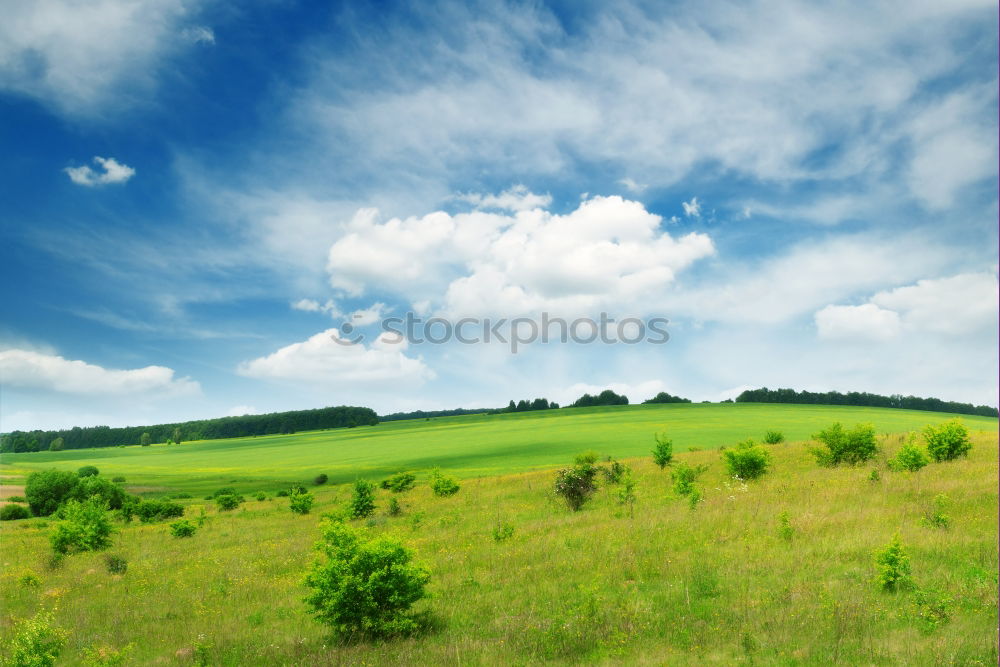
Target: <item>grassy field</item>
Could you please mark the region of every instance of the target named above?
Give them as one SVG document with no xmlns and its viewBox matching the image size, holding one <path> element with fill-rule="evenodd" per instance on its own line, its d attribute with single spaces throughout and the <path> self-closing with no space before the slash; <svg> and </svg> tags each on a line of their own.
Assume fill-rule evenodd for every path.
<svg viewBox="0 0 1000 667">
<path fill-rule="evenodd" d="M 96 465 L 106 477 L 125 476 L 130 484 L 202 494 L 225 484 L 249 491 L 278 489 L 325 472 L 334 483 L 353 481 L 357 476 L 375 478 L 403 470 L 420 470 L 439 466 L 462 478 L 545 469 L 563 463 L 582 450 L 595 449 L 618 458 L 648 455 L 654 432 L 668 430 L 679 452 L 692 447 L 708 449 L 750 438 L 761 438 L 767 429 L 779 427 L 790 441 L 804 439 L 837 419 L 847 425 L 865 421 L 872 422 L 880 433 L 901 433 L 955 416 L 940 413 L 857 407 L 757 404 L 675 404 L 573 409 L 498 415 L 480 415 L 388 422 L 375 426 L 276 436 L 189 442 L 177 446 L 121 447 L 2 456 L 0 474 L 13 475 L 51 467 L 74 470 L 84 464 Z M 980 417 L 962 417 L 970 429 L 996 430 L 998 420 Z"/>
<path fill-rule="evenodd" d="M 220 513 L 203 500 L 189 500 L 188 516 L 207 511 L 207 523 L 190 540 L 171 537 L 165 524 L 123 526 L 111 550 L 129 561 L 125 575 L 108 574 L 102 554 L 77 554 L 50 570 L 46 521 L 36 519 L 2 523 L 2 637 L 10 636 L 13 618 L 30 616 L 40 608 L 55 609 L 56 624 L 70 631 L 63 664 L 79 664 L 86 649 L 129 647 L 127 664 L 210 665 L 352 665 L 571 664 L 988 665 L 997 663 L 997 420 L 965 418 L 976 433 L 970 458 L 931 466 L 915 474 L 890 472 L 884 463 L 903 443 L 901 435 L 882 436 L 880 458 L 862 467 L 819 468 L 802 441 L 771 446 L 774 468 L 764 479 L 746 485 L 727 479 L 717 448 L 775 427 L 796 441 L 832 421 L 873 421 L 881 433 L 900 433 L 946 417 L 929 413 L 801 406 L 695 406 L 567 411 L 536 415 L 454 418 L 285 437 L 3 458 L 6 476 L 49 465 L 72 468 L 92 462 L 107 476 L 122 474 L 132 483 L 193 490 L 236 479 L 250 491 L 327 472 L 336 480 L 436 465 L 466 477 L 457 496 L 435 498 L 424 483 L 401 496 L 405 512 L 397 518 L 384 515 L 389 493 L 380 490 L 375 518 L 353 524 L 364 534 L 398 536 L 431 568 L 431 598 L 418 604 L 435 618 L 434 628 L 421 637 L 372 643 L 337 643 L 304 612 L 302 579 L 323 512 L 345 506 L 351 487 L 345 484 L 314 487 L 318 502 L 311 515 L 293 515 L 284 497 L 248 502 L 236 512 Z M 615 500 L 616 486 L 605 486 L 581 512 L 571 513 L 552 493 L 553 469 L 586 448 L 625 458 L 636 474 L 638 502 L 632 514 Z M 670 474 L 655 467 L 648 456 L 652 433 L 665 427 L 675 435 L 684 462 L 709 466 L 699 483 L 705 499 L 694 509 L 671 489 Z M 882 593 L 874 583 L 873 553 L 898 533 L 910 554 L 917 591 Z M 946 495 L 950 528 L 930 528 L 922 520 L 938 495 Z M 511 539 L 497 543 L 490 533 L 499 520 L 515 527 Z M 942 600 L 943 622 L 929 625 L 927 599 Z M 780 515 L 786 511 L 791 534 L 780 534 Z M 869 481 L 871 469 L 879 468 L 881 481 Z"/>
</svg>

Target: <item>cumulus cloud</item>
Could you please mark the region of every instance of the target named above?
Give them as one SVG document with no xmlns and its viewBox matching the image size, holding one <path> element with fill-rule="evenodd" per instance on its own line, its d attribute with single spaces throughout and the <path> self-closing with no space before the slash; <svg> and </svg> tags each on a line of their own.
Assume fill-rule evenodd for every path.
<svg viewBox="0 0 1000 667">
<path fill-rule="evenodd" d="M 215 35 L 213 30 L 208 26 L 191 26 L 182 31 L 182 37 L 195 43 L 215 44 Z"/>
<path fill-rule="evenodd" d="M 168 396 L 196 394 L 200 392 L 200 384 L 188 378 L 175 378 L 173 369 L 160 366 L 152 366 L 129 370 L 108 369 L 79 360 L 68 360 L 60 356 L 22 349 L 8 349 L 0 351 L 0 378 L 5 385 L 46 390 L 64 393 L 90 395 L 116 395 L 153 394 Z"/>
<path fill-rule="evenodd" d="M 392 342 L 384 334 L 369 345 L 363 343 L 349 344 L 335 327 L 311 336 L 306 341 L 289 344 L 269 355 L 241 363 L 236 370 L 241 375 L 252 378 L 303 382 L 320 387 L 348 391 L 353 387 L 397 389 L 402 385 L 418 386 L 434 377 L 434 373 L 418 358 L 406 356 L 406 341 Z"/>
<path fill-rule="evenodd" d="M 815 314 L 815 322 L 820 338 L 829 339 L 843 339 L 873 341 L 887 341 L 896 338 L 901 330 L 900 318 L 896 312 L 884 309 L 870 303 L 858 306 L 827 306 Z"/>
<path fill-rule="evenodd" d="M 629 192 L 636 193 L 640 193 L 647 189 L 648 185 L 637 183 L 634 179 L 626 177 L 618 181 L 618 183 L 625 187 Z"/>
<path fill-rule="evenodd" d="M 358 295 L 367 289 L 393 292 L 415 303 L 429 300 L 445 311 L 458 314 L 553 312 L 590 314 L 595 308 L 636 306 L 652 293 L 658 293 L 671 284 L 679 272 L 715 251 L 709 236 L 695 232 L 676 238 L 661 230 L 662 219 L 638 203 L 614 196 L 589 198 L 565 216 L 537 209 L 504 215 L 475 212 L 453 216 L 439 211 L 420 217 L 379 222 L 376 210 L 361 210 L 348 226 L 351 231 L 330 248 L 328 266 L 333 286 Z"/>
<path fill-rule="evenodd" d="M 682 202 L 684 212 L 686 217 L 700 217 L 701 211 L 701 205 L 698 201 L 697 197 L 692 197 L 691 202 Z"/>
<path fill-rule="evenodd" d="M 92 161 L 97 165 L 97 169 L 84 165 L 77 167 L 68 167 L 64 170 L 68 175 L 71 181 L 79 185 L 90 187 L 101 185 L 123 183 L 128 181 L 135 173 L 135 169 L 119 162 L 113 158 L 107 158 L 95 156 Z"/>
<path fill-rule="evenodd" d="M 306 298 L 303 298 L 291 304 L 292 309 L 308 312 L 314 312 L 327 314 L 335 318 L 339 317 L 341 313 L 335 302 L 329 299 L 322 304 L 315 300 Z"/>
<path fill-rule="evenodd" d="M 551 204 L 552 198 L 550 194 L 540 195 L 533 193 L 524 185 L 516 185 L 496 195 L 491 194 L 469 193 L 457 195 L 453 199 L 469 203 L 479 209 L 496 209 L 510 211 L 520 211 L 546 207 Z"/>
</svg>

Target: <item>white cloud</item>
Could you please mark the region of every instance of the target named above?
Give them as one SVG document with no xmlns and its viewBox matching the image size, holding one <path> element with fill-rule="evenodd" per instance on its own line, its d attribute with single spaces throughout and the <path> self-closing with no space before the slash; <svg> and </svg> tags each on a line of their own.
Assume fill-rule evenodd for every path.
<svg viewBox="0 0 1000 667">
<path fill-rule="evenodd" d="M 333 328 L 314 335 L 305 341 L 291 344 L 281 348 L 269 355 L 241 363 L 237 369 L 238 373 L 247 377 L 308 383 L 320 387 L 350 392 L 352 387 L 380 387 L 397 390 L 402 386 L 419 386 L 435 375 L 420 359 L 406 356 L 406 340 L 393 344 L 384 334 L 369 345 L 362 343 L 348 344 L 337 329 Z"/>
<path fill-rule="evenodd" d="M 682 202 L 684 212 L 686 217 L 700 217 L 701 211 L 701 205 L 698 201 L 697 197 L 693 197 L 690 202 Z"/>
<path fill-rule="evenodd" d="M 842 339 L 868 341 L 887 341 L 896 338 L 901 330 L 900 318 L 896 312 L 880 308 L 874 304 L 865 304 L 858 306 L 827 306 L 815 314 L 815 322 L 820 338 L 837 340 Z"/>
<path fill-rule="evenodd" d="M 372 305 L 367 308 L 357 310 L 351 313 L 349 317 L 350 323 L 354 326 L 367 326 L 375 323 L 383 319 L 386 314 L 390 311 L 384 303 L 379 302 Z"/>
<path fill-rule="evenodd" d="M 629 192 L 636 193 L 640 193 L 647 189 L 648 185 L 638 183 L 631 178 L 626 177 L 618 181 L 618 183 L 624 186 Z"/>
<path fill-rule="evenodd" d="M 469 203 L 479 209 L 496 209 L 510 211 L 520 211 L 546 207 L 551 204 L 552 198 L 550 194 L 540 195 L 531 192 L 526 186 L 518 184 L 502 192 L 498 195 L 474 193 L 468 193 L 454 196 L 454 199 Z"/>
<path fill-rule="evenodd" d="M 182 31 L 182 36 L 187 39 L 195 43 L 215 44 L 215 36 L 214 32 L 210 27 L 204 26 L 192 26 Z"/>
<path fill-rule="evenodd" d="M 328 268 L 333 286 L 357 295 L 367 290 L 391 291 L 415 303 L 428 300 L 450 313 L 465 315 L 492 313 L 518 314 L 541 311 L 586 314 L 602 307 L 637 307 L 651 294 L 658 294 L 674 281 L 676 274 L 697 260 L 713 254 L 714 247 L 708 235 L 691 233 L 676 239 L 660 229 L 661 217 L 648 212 L 641 204 L 614 196 L 590 198 L 569 214 L 557 215 L 538 209 L 507 215 L 476 213 L 454 215 L 436 211 L 421 218 L 393 219 L 380 224 L 374 210 L 360 210 L 348 227 L 350 232 L 330 247 Z"/>
<path fill-rule="evenodd" d="M 60 356 L 21 349 L 0 350 L 0 378 L 4 384 L 12 386 L 39 389 L 64 393 L 91 395 L 112 395 L 155 394 L 165 396 L 173 396 L 200 393 L 199 383 L 188 378 L 175 378 L 173 369 L 160 366 L 151 366 L 130 370 L 114 370 L 76 360 L 68 360 Z"/>
<path fill-rule="evenodd" d="M 909 330 L 955 335 L 975 334 L 995 330 L 998 311 L 998 283 L 996 274 L 982 273 L 968 273 L 945 278 L 920 280 L 915 284 L 877 293 L 871 299 L 872 304 L 899 312 L 905 327 Z"/>
<path fill-rule="evenodd" d="M 308 312 L 315 312 L 327 314 L 334 318 L 340 317 L 341 313 L 335 302 L 328 299 L 323 305 L 314 299 L 303 298 L 291 304 L 292 309 Z"/>
<path fill-rule="evenodd" d="M 97 170 L 87 165 L 76 167 L 68 167 L 64 169 L 72 181 L 79 185 L 90 187 L 101 185 L 123 183 L 129 180 L 136 173 L 133 168 L 120 163 L 113 158 L 106 158 L 95 156 L 92 161 L 99 166 Z"/>
<path fill-rule="evenodd" d="M 231 417 L 248 415 L 259 414 L 259 411 L 254 406 L 244 405 L 239 405 L 231 407 L 226 413 L 226 416 L 231 416 Z"/>
</svg>

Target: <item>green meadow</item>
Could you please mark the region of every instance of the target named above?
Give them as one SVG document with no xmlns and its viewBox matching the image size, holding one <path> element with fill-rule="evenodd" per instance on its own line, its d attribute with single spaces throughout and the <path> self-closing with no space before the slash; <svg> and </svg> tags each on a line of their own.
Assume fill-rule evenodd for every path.
<svg viewBox="0 0 1000 667">
<path fill-rule="evenodd" d="M 172 538 L 167 524 L 120 523 L 108 552 L 75 554 L 54 564 L 48 538 L 53 518 L 0 523 L 2 551 L 0 641 L 11 638 L 16 621 L 48 608 L 69 637 L 57 664 L 189 665 L 508 665 L 563 664 L 682 665 L 989 665 L 997 663 L 997 419 L 961 417 L 973 433 L 970 456 L 909 473 L 891 471 L 886 463 L 903 445 L 906 433 L 954 415 L 845 407 L 718 404 L 602 408 L 388 423 L 366 428 L 236 440 L 4 456 L 1 473 L 8 488 L 30 470 L 95 464 L 106 477 L 122 475 L 133 489 L 155 497 L 185 490 L 186 517 L 206 516 L 192 538 Z M 306 614 L 304 576 L 324 513 L 344 508 L 356 476 L 377 478 L 403 469 L 418 472 L 417 488 L 395 496 L 403 507 L 398 517 L 386 513 L 391 493 L 378 488 L 373 518 L 350 522 L 364 536 L 390 535 L 406 543 L 430 571 L 429 597 L 415 606 L 432 620 L 424 632 L 412 638 L 343 641 Z M 636 501 L 633 509 L 618 502 L 618 485 L 602 482 L 596 496 L 578 512 L 571 512 L 553 492 L 554 470 L 588 449 L 619 458 L 634 470 Z M 861 466 L 818 467 L 807 437 L 832 422 L 872 421 L 880 433 L 878 457 Z M 782 430 L 788 441 L 769 446 L 773 469 L 760 480 L 746 483 L 728 478 L 718 449 L 771 429 Z M 677 443 L 676 462 L 707 466 L 697 484 L 703 499 L 695 506 L 674 491 L 670 473 L 652 463 L 653 434 L 666 429 Z M 887 593 L 877 586 L 874 554 L 898 534 L 910 559 L 914 588 Z M 268 494 L 225 513 L 201 497 L 223 484 Z M 273 494 L 291 482 L 305 484 L 317 499 L 310 515 L 292 514 L 287 499 Z M 463 478 L 457 495 L 436 498 L 425 483 L 433 466 Z M 110 573 L 104 559 L 110 553 L 126 559 L 127 572 Z M 512 527 L 508 539 L 493 538 L 498 524 Z M 318 472 L 331 476 L 323 487 L 310 484 Z M 926 520 L 936 512 L 946 514 L 944 525 Z"/>
</svg>

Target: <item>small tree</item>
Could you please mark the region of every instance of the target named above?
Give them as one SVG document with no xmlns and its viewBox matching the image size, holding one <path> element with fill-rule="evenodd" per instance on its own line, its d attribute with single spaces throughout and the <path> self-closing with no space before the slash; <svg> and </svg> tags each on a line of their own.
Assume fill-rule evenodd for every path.
<svg viewBox="0 0 1000 667">
<path fill-rule="evenodd" d="M 62 451 L 64 448 L 64 439 L 61 437 L 57 437 L 51 441 L 49 447 L 49 451 Z"/>
<path fill-rule="evenodd" d="M 583 506 L 597 490 L 595 479 L 598 470 L 594 465 L 587 463 L 582 463 L 569 468 L 558 470 L 555 484 L 555 492 L 564 499 L 571 511 L 579 511 Z"/>
<path fill-rule="evenodd" d="M 110 546 L 113 529 L 104 504 L 98 498 L 92 498 L 82 502 L 73 499 L 66 502 L 61 513 L 64 518 L 56 526 L 49 538 L 54 552 L 62 554 L 104 549 Z"/>
<path fill-rule="evenodd" d="M 353 495 L 349 507 L 351 518 L 357 519 L 371 516 L 374 512 L 376 507 L 375 502 L 375 488 L 374 484 L 363 479 L 359 479 L 355 482 Z"/>
<path fill-rule="evenodd" d="M 304 493 L 295 493 L 289 494 L 290 508 L 293 513 L 304 514 L 308 514 L 311 510 L 315 501 L 313 494 L 308 492 Z"/>
<path fill-rule="evenodd" d="M 740 443 L 733 449 L 724 450 L 722 454 L 730 476 L 746 480 L 753 480 L 762 477 L 767 471 L 770 464 L 770 453 L 750 439 Z"/>
<path fill-rule="evenodd" d="M 897 471 L 917 472 L 929 463 L 929 458 L 916 445 L 912 439 L 905 443 L 894 458 L 889 463 L 890 469 Z"/>
<path fill-rule="evenodd" d="M 193 536 L 196 531 L 196 525 L 185 519 L 183 519 L 170 524 L 170 531 L 172 536 L 179 538 L 185 538 Z"/>
<path fill-rule="evenodd" d="M 10 503 L 0 507 L 0 521 L 19 520 L 30 518 L 31 515 L 27 507 L 18 504 Z"/>
<path fill-rule="evenodd" d="M 236 509 L 240 504 L 244 502 L 244 498 L 240 495 L 236 494 L 227 493 L 215 497 L 215 502 L 218 508 L 223 511 L 230 511 Z"/>
<path fill-rule="evenodd" d="M 412 489 L 415 483 L 416 477 L 413 473 L 407 472 L 400 472 L 389 477 L 381 482 L 381 488 L 389 490 L 395 493 L 401 493 L 406 491 Z"/>
<path fill-rule="evenodd" d="M 672 462 L 673 454 L 673 441 L 667 437 L 665 433 L 654 435 L 655 445 L 653 452 L 653 459 L 655 464 L 659 466 L 661 470 Z"/>
<path fill-rule="evenodd" d="M 55 626 L 52 611 L 40 611 L 32 618 L 23 620 L 15 627 L 13 635 L 5 646 L 7 657 L 3 664 L 19 667 L 51 667 L 55 665 L 66 643 L 69 632 Z"/>
<path fill-rule="evenodd" d="M 321 473 L 314 478 L 314 485 L 318 486 L 323 485 L 327 483 L 329 479 L 328 475 L 325 473 Z"/>
<path fill-rule="evenodd" d="M 460 486 L 455 478 L 443 475 L 437 468 L 432 474 L 430 482 L 431 489 L 436 496 L 443 497 L 453 495 L 459 491 Z"/>
<path fill-rule="evenodd" d="M 924 428 L 923 433 L 930 456 L 937 462 L 950 461 L 962 456 L 967 456 L 972 446 L 967 428 L 959 419 L 950 419 L 936 426 L 928 425 Z"/>
<path fill-rule="evenodd" d="M 147 446 L 151 445 L 152 440 L 151 436 L 148 432 L 144 432 L 140 438 L 140 446 Z"/>
<path fill-rule="evenodd" d="M 701 474 L 707 470 L 707 466 L 702 465 L 696 466 L 691 466 L 686 463 L 682 462 L 673 467 L 671 474 L 674 484 L 674 489 L 677 494 L 683 496 L 691 494 L 694 490 L 694 484 L 696 480 Z"/>
<path fill-rule="evenodd" d="M 172 439 L 175 444 L 181 444 L 182 440 L 182 433 L 180 427 L 174 427 L 172 434 Z"/>
<path fill-rule="evenodd" d="M 64 501 L 73 496 L 75 490 L 80 483 L 80 479 L 75 473 L 67 471 L 48 470 L 35 472 L 28 475 L 25 485 L 25 496 L 33 514 L 37 516 L 47 516 L 55 512 Z"/>
<path fill-rule="evenodd" d="M 86 465 L 79 468 L 77 473 L 79 478 L 98 476 L 99 474 L 99 469 L 92 465 Z"/>
<path fill-rule="evenodd" d="M 763 441 L 766 444 L 779 444 L 784 442 L 785 438 L 781 431 L 773 430 L 768 430 L 765 434 Z"/>
<path fill-rule="evenodd" d="M 621 487 L 617 493 L 618 502 L 628 507 L 630 517 L 634 517 L 634 507 L 636 500 L 636 496 L 635 491 L 636 483 L 631 473 L 631 470 L 627 470 L 621 480 Z"/>
<path fill-rule="evenodd" d="M 834 466 L 841 463 L 856 464 L 869 460 L 875 456 L 878 450 L 875 437 L 875 430 L 873 425 L 869 423 L 859 424 L 846 431 L 838 421 L 812 437 L 825 445 L 826 449 L 813 448 L 812 452 L 822 466 Z"/>
<path fill-rule="evenodd" d="M 910 571 L 910 560 L 901 542 L 900 538 L 897 533 L 891 542 L 882 550 L 875 553 L 875 563 L 877 570 L 877 583 L 881 589 L 889 591 L 896 591 L 911 584 Z"/>
<path fill-rule="evenodd" d="M 411 633 L 418 628 L 418 622 L 410 612 L 412 605 L 426 595 L 425 587 L 430 577 L 428 568 L 413 562 L 412 552 L 396 540 L 384 537 L 364 542 L 357 533 L 340 521 L 328 521 L 323 526 L 321 539 L 314 547 L 320 555 L 305 575 L 305 583 L 311 590 L 305 600 L 318 620 L 331 627 L 336 634 L 343 636 L 358 633 L 365 636 L 378 637 Z"/>
</svg>

